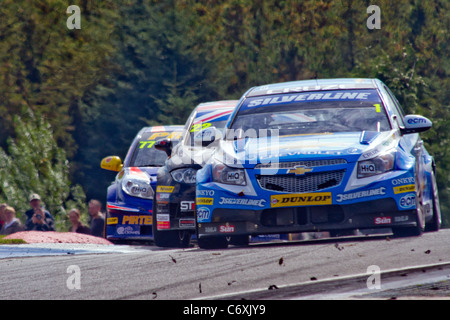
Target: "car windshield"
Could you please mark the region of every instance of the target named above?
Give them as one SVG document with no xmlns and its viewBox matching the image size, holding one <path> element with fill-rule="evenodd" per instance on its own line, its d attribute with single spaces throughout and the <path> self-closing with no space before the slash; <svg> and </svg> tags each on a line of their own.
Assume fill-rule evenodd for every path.
<svg viewBox="0 0 450 320">
<path fill-rule="evenodd" d="M 176 144 L 182 132 L 157 132 L 159 133 L 145 132 L 141 138 L 135 146 L 132 155 L 130 166 L 136 167 L 159 166 L 163 166 L 167 158 L 167 154 L 163 151 L 157 150 L 154 146 L 156 142 L 163 139 L 172 138 L 171 140 Z M 174 139 L 175 136 L 178 139 Z"/>
<path fill-rule="evenodd" d="M 189 145 L 194 146 L 194 138 L 195 134 L 199 132 L 212 126 L 215 127 L 220 134 L 223 134 L 224 129 L 226 124 L 227 123 L 230 112 L 227 113 L 227 114 L 221 117 L 218 121 L 204 122 L 197 122 L 195 121 L 189 129 L 189 133 L 190 133 L 186 140 L 186 145 Z"/>
<path fill-rule="evenodd" d="M 390 125 L 384 108 L 380 101 L 344 101 L 340 100 L 334 101 L 316 101 L 283 103 L 279 104 L 275 103 L 264 106 L 252 106 L 257 104 L 253 97 L 253 105 L 251 100 L 247 102 L 247 107 L 242 108 L 237 115 L 230 128 L 235 130 L 242 129 L 244 132 L 250 129 L 254 129 L 257 135 L 260 129 L 273 130 L 278 130 L 278 135 L 313 134 L 343 132 L 378 131 L 385 131 L 390 130 Z M 271 101 L 259 98 L 259 101 L 267 101 Z"/>
</svg>

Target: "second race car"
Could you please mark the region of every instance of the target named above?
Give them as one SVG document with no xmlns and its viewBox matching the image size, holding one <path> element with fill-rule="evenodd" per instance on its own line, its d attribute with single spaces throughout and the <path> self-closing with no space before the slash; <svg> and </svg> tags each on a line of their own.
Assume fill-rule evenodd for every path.
<svg viewBox="0 0 450 320">
<path fill-rule="evenodd" d="M 195 207 L 207 203 L 209 197 L 198 197 L 196 202 L 196 173 L 210 157 L 221 138 L 224 127 L 230 115 L 237 105 L 238 100 L 226 100 L 200 104 L 193 110 L 186 123 L 184 133 L 178 145 L 173 148 L 170 139 L 163 140 L 155 146 L 167 152 L 170 156 L 165 165 L 160 168 L 157 173 L 157 184 L 153 211 L 155 219 L 153 226 L 154 241 L 157 246 L 166 247 L 185 247 L 189 245 L 191 237 L 195 232 L 196 228 L 195 221 Z M 214 131 L 214 136 L 208 135 Z"/>
</svg>

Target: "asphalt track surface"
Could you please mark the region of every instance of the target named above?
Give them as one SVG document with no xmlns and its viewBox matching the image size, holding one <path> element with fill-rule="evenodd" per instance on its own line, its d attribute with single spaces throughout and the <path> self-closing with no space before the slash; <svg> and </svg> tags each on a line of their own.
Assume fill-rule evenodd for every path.
<svg viewBox="0 0 450 320">
<path fill-rule="evenodd" d="M 2 288 L 2 299 L 63 300 L 119 299 L 130 300 L 216 300 L 249 299 L 253 300 L 296 299 L 364 299 L 423 298 L 450 299 L 450 229 L 444 229 L 438 232 L 426 233 L 420 237 L 394 238 L 387 236 L 338 238 L 284 243 L 279 242 L 255 244 L 245 247 L 231 247 L 223 250 L 202 250 L 196 246 L 186 249 L 165 249 L 152 246 L 120 246 L 59 244 L 9 245 L 0 245 L 0 281 Z M 369 278 L 374 265 L 381 273 L 380 288 L 368 289 Z M 398 291 L 417 287 L 429 290 L 429 296 L 415 291 Z"/>
</svg>

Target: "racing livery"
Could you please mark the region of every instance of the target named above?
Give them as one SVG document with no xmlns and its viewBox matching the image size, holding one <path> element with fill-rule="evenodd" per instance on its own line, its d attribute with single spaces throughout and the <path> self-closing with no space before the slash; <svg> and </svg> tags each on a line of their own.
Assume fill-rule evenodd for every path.
<svg viewBox="0 0 450 320">
<path fill-rule="evenodd" d="M 226 247 L 229 236 L 295 233 L 309 231 L 329 231 L 333 234 L 339 231 L 383 227 L 390 227 L 395 235 L 419 235 L 425 230 L 439 230 L 441 219 L 435 176 L 434 159 L 428 154 L 418 133 L 431 128 L 431 121 L 419 115 L 405 115 L 397 100 L 385 84 L 377 79 L 325 79 L 289 82 L 252 88 L 244 94 L 226 126 L 227 134 L 211 159 L 197 174 L 197 234 L 199 247 Z"/>
<path fill-rule="evenodd" d="M 128 151 L 123 164 L 120 158 L 116 156 L 110 156 L 103 159 L 100 166 L 104 169 L 119 172 L 116 176 L 115 180 L 107 189 L 107 214 L 105 226 L 105 235 L 107 239 L 116 242 L 131 240 L 143 240 L 147 241 L 153 239 L 152 229 L 153 217 L 152 212 L 154 193 L 156 182 L 156 173 L 159 167 L 163 165 L 167 157 L 166 153 L 156 149 L 155 145 L 161 140 L 167 138 L 175 142 L 179 140 L 182 134 L 183 126 L 163 126 L 145 127 L 140 130 L 134 139 Z"/>
<path fill-rule="evenodd" d="M 166 151 L 171 156 L 164 166 L 159 169 L 157 175 L 157 183 L 154 206 L 154 210 L 156 222 L 153 226 L 154 241 L 157 246 L 166 247 L 185 247 L 189 245 L 192 236 L 196 229 L 195 221 L 196 195 L 196 173 L 210 157 L 220 139 L 223 129 L 231 113 L 237 105 L 238 100 L 227 100 L 199 104 L 192 112 L 185 125 L 185 131 L 178 145 L 172 148 L 169 140 L 163 140 L 156 147 Z M 208 202 L 207 198 L 197 197 L 197 206 Z M 214 136 L 207 135 L 214 131 Z"/>
</svg>

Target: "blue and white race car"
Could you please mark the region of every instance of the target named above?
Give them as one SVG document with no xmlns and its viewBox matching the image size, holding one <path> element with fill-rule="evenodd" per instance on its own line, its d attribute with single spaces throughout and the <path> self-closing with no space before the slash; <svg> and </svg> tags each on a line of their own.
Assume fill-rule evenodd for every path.
<svg viewBox="0 0 450 320">
<path fill-rule="evenodd" d="M 203 248 L 226 247 L 229 237 L 244 237 L 269 234 L 283 234 L 316 231 L 328 231 L 332 234 L 342 230 L 391 228 L 395 235 L 419 235 L 425 230 L 439 230 L 441 218 L 435 175 L 435 162 L 425 148 L 418 133 L 431 128 L 431 121 L 419 115 L 405 115 L 399 103 L 386 85 L 377 79 L 327 79 L 289 82 L 255 87 L 246 92 L 227 124 L 226 138 L 222 140 L 214 156 L 197 174 L 197 204 L 196 210 L 198 244 Z"/>
<path fill-rule="evenodd" d="M 155 144 L 164 139 L 169 139 L 174 142 L 178 142 L 182 135 L 184 126 L 163 126 L 145 127 L 140 130 L 134 139 L 123 162 L 118 156 L 110 156 L 103 159 L 100 166 L 104 169 L 118 172 L 116 178 L 108 188 L 107 193 L 107 214 L 105 228 L 105 237 L 114 242 L 121 242 L 131 240 L 142 240 L 147 241 L 153 239 L 152 227 L 153 219 L 152 211 L 157 170 L 164 165 L 167 158 L 166 152 L 155 149 Z"/>
</svg>

